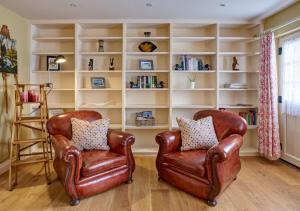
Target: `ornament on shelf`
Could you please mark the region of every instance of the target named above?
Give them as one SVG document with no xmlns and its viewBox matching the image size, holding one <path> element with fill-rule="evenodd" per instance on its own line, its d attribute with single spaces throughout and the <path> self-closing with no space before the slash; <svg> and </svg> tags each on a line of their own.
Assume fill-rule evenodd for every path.
<svg viewBox="0 0 300 211">
<path fill-rule="evenodd" d="M 203 62 L 202 59 L 199 59 L 198 62 L 198 70 L 204 70 Z"/>
<path fill-rule="evenodd" d="M 232 70 L 236 70 L 235 71 L 239 70 L 239 64 L 236 57 L 233 57 Z"/>
<path fill-rule="evenodd" d="M 194 75 L 192 78 L 188 76 L 188 78 L 190 82 L 190 88 L 193 89 L 196 87 L 196 78 Z"/>
<path fill-rule="evenodd" d="M 88 68 L 89 71 L 92 71 L 94 67 L 94 60 L 93 59 L 89 59 Z"/>
<path fill-rule="evenodd" d="M 157 85 L 156 89 L 157 88 L 164 88 L 164 84 L 166 84 L 162 81 L 160 81 Z"/>
<path fill-rule="evenodd" d="M 104 40 L 98 40 L 98 52 L 104 52 Z"/>
<path fill-rule="evenodd" d="M 208 64 L 205 64 L 204 66 L 204 70 L 210 70 L 211 68 L 212 67 Z"/>
<path fill-rule="evenodd" d="M 183 70 L 181 66 L 179 64 L 175 64 L 175 70 Z"/>
<path fill-rule="evenodd" d="M 114 62 L 114 58 L 110 58 L 110 63 L 109 70 L 115 70 Z"/>
<path fill-rule="evenodd" d="M 152 52 L 156 50 L 157 48 L 157 46 L 153 43 L 150 41 L 146 41 L 148 40 L 144 41 L 141 43 L 140 43 L 138 47 L 141 52 Z M 151 33 L 152 32 L 144 32 L 145 38 L 150 37 Z"/>
</svg>

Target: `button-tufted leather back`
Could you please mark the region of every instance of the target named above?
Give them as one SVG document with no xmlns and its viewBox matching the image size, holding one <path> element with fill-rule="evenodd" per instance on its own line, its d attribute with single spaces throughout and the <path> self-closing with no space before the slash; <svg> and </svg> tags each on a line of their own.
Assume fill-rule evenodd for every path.
<svg viewBox="0 0 300 211">
<path fill-rule="evenodd" d="M 233 113 L 225 111 L 213 110 L 202 110 L 204 111 L 199 111 L 195 113 L 193 119 L 196 120 L 207 117 L 208 116 L 212 116 L 213 118 L 214 127 L 216 132 L 217 137 L 219 141 L 227 137 L 232 134 L 239 134 L 242 136 L 246 133 L 247 129 L 247 124 L 245 120 L 241 117 Z"/>
<path fill-rule="evenodd" d="M 71 118 L 77 118 L 83 120 L 89 121 L 90 122 L 102 118 L 101 114 L 95 111 L 90 111 L 80 110 L 82 111 L 78 111 L 70 112 L 59 115 L 54 116 L 48 120 L 47 125 L 48 132 L 52 135 L 62 135 L 70 139 L 72 138 Z"/>
</svg>

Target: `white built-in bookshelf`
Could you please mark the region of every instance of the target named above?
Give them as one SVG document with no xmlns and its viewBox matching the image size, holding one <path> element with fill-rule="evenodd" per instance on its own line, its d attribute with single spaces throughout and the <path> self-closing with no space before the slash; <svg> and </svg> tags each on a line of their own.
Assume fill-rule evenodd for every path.
<svg viewBox="0 0 300 211">
<path fill-rule="evenodd" d="M 162 131 L 177 128 L 176 117 L 182 117 L 192 118 L 197 111 L 207 109 L 218 109 L 222 108 L 235 113 L 253 111 L 257 112 L 259 55 L 259 41 L 258 37 L 261 30 L 261 25 L 252 23 L 194 23 L 158 22 L 154 23 L 126 22 L 114 22 L 106 23 L 101 21 L 65 23 L 43 22 L 39 21 L 31 23 L 30 78 L 32 83 L 41 83 L 50 82 L 54 84 L 53 89 L 48 96 L 48 103 L 50 110 L 60 109 L 64 111 L 89 109 L 98 111 L 104 116 L 110 118 L 112 128 L 130 132 L 136 136 L 134 151 L 138 153 L 152 153 L 157 152 L 158 146 L 155 142 L 155 135 Z M 247 132 L 241 152 L 244 155 L 255 155 L 257 151 L 257 125 L 250 125 Z M 130 88 L 130 81 L 136 81 L 137 76 L 156 76 L 159 81 L 164 81 L 164 88 Z M 191 58 L 195 61 L 202 60 L 203 64 L 209 64 L 210 70 L 175 70 L 175 64 L 181 64 L 184 57 Z M 135 126 L 135 114 L 142 111 L 152 111 L 156 122 L 155 126 Z M 60 71 L 47 71 L 47 56 L 56 56 L 63 55 L 68 61 L 61 65 Z M 145 40 L 153 42 L 158 48 L 153 52 L 139 52 L 138 45 Z M 101 89 L 93 89 L 91 85 L 91 77 L 104 77 L 106 87 Z M 154 70 L 139 70 L 139 59 L 153 60 Z M 248 85 L 248 89 L 233 89 L 223 87 L 229 83 L 243 83 Z M 238 59 L 240 71 L 232 71 L 232 62 L 234 55 Z M 98 40 L 104 40 L 104 52 L 98 52 Z M 114 58 L 115 70 L 109 71 L 110 58 Z M 94 59 L 94 66 L 92 71 L 88 70 L 89 59 Z M 191 89 L 189 78 L 195 79 L 196 87 Z M 151 37 L 144 38 L 144 32 L 151 32 Z"/>
</svg>

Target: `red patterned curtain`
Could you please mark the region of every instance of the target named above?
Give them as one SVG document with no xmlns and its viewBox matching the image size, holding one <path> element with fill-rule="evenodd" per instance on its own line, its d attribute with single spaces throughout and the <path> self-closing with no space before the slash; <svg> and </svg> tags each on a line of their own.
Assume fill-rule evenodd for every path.
<svg viewBox="0 0 300 211">
<path fill-rule="evenodd" d="M 278 94 L 277 79 L 276 56 L 276 50 L 275 46 L 274 33 L 268 32 L 261 38 L 260 49 L 261 47 L 260 62 L 259 85 L 259 94 L 258 117 L 258 149 L 260 154 L 268 159 L 273 160 L 279 159 L 281 154 L 279 134 L 278 113 L 278 107 L 277 100 Z"/>
</svg>

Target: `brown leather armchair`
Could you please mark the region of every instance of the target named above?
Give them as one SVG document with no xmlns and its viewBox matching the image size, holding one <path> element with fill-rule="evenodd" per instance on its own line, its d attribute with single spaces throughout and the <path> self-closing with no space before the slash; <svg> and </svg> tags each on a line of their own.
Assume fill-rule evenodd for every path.
<svg viewBox="0 0 300 211">
<path fill-rule="evenodd" d="M 75 111 L 52 117 L 47 123 L 47 128 L 51 136 L 51 142 L 55 150 L 54 168 L 67 193 L 71 197 L 70 205 L 76 205 L 80 203 L 80 198 L 102 192 L 107 190 L 124 182 L 128 183 L 132 183 L 132 176 L 135 166 L 134 158 L 131 150 L 131 146 L 135 140 L 134 136 L 128 133 L 126 133 L 109 129 L 108 134 L 108 144 L 110 147 L 110 151 L 93 150 L 91 151 L 79 151 L 70 141 L 72 137 L 72 132 L 70 118 L 74 117 L 80 119 L 91 121 L 103 118 L 100 114 L 94 111 Z"/>
<path fill-rule="evenodd" d="M 156 141 L 159 145 L 159 150 L 156 161 L 156 165 L 158 172 L 159 179 L 164 180 L 181 189 L 196 196 L 207 200 L 208 205 L 215 206 L 217 203 L 216 199 L 222 191 L 224 191 L 236 178 L 241 166 L 239 151 L 243 141 L 243 135 L 246 133 L 247 127 L 246 121 L 237 115 L 225 111 L 209 110 L 197 112 L 194 116 L 194 121 L 208 116 L 212 116 L 215 129 L 219 144 L 207 150 L 202 150 L 180 151 L 181 143 L 181 134 L 180 130 L 175 130 L 161 133 L 156 136 Z"/>
</svg>

